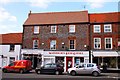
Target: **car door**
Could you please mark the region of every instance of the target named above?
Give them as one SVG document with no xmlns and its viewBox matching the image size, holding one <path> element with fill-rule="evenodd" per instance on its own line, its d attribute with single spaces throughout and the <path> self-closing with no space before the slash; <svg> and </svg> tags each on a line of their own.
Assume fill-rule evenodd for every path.
<svg viewBox="0 0 120 80">
<path fill-rule="evenodd" d="M 10 64 L 9 64 L 7 68 L 8 71 L 16 71 L 14 69 L 15 63 L 14 62 Z"/>
<path fill-rule="evenodd" d="M 78 74 L 85 74 L 85 69 L 86 65 L 85 64 L 81 64 L 81 66 L 80 64 L 78 68 L 76 68 Z"/>
<path fill-rule="evenodd" d="M 91 74 L 93 70 L 93 66 L 95 65 L 91 64 L 87 64 L 86 69 L 86 74 Z"/>
<path fill-rule="evenodd" d="M 50 73 L 50 68 L 51 64 L 47 64 L 45 65 L 41 68 L 41 72 L 44 73 Z"/>
</svg>

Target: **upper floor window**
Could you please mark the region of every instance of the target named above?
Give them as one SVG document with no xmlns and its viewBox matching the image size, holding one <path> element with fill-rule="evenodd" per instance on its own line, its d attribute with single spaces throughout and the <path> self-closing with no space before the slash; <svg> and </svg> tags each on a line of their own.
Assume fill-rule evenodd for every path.
<svg viewBox="0 0 120 80">
<path fill-rule="evenodd" d="M 39 40 L 35 39 L 34 41 L 33 39 L 33 49 L 38 49 L 38 46 Z"/>
<path fill-rule="evenodd" d="M 56 50 L 56 40 L 51 40 L 50 43 L 50 49 L 52 50 Z"/>
<path fill-rule="evenodd" d="M 104 32 L 112 32 L 112 25 L 110 24 L 105 24 L 104 27 Z"/>
<path fill-rule="evenodd" d="M 14 51 L 15 47 L 15 45 L 11 44 L 10 47 L 10 51 Z"/>
<path fill-rule="evenodd" d="M 94 49 L 100 49 L 101 47 L 101 38 L 94 38 Z"/>
<path fill-rule="evenodd" d="M 105 49 L 112 49 L 112 38 L 105 38 Z"/>
<path fill-rule="evenodd" d="M 69 25 L 69 31 L 70 33 L 74 33 L 75 31 L 75 25 Z"/>
<path fill-rule="evenodd" d="M 34 26 L 34 34 L 39 34 L 39 26 Z"/>
<path fill-rule="evenodd" d="M 94 33 L 100 33 L 101 31 L 100 25 L 94 25 Z"/>
<path fill-rule="evenodd" d="M 75 40 L 70 40 L 69 43 L 69 49 L 71 50 L 75 50 Z"/>
<path fill-rule="evenodd" d="M 51 33 L 56 33 L 57 32 L 56 29 L 57 31 L 57 26 L 51 26 Z"/>
</svg>

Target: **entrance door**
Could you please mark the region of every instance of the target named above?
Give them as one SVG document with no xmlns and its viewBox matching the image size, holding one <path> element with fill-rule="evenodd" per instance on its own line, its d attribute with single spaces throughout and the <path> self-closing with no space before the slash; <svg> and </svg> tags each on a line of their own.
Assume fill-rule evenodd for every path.
<svg viewBox="0 0 120 80">
<path fill-rule="evenodd" d="M 66 72 L 68 69 L 69 68 L 73 67 L 72 66 L 72 57 L 66 57 Z"/>
</svg>

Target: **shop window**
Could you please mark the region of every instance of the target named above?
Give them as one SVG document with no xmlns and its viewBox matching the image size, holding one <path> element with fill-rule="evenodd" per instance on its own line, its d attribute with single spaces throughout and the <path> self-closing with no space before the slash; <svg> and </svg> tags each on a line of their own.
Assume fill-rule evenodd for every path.
<svg viewBox="0 0 120 80">
<path fill-rule="evenodd" d="M 69 25 L 69 33 L 75 33 L 75 25 Z"/>
<path fill-rule="evenodd" d="M 105 38 L 105 49 L 112 49 L 112 38 Z"/>
<path fill-rule="evenodd" d="M 33 49 L 38 49 L 38 46 L 39 40 L 33 40 Z"/>
<path fill-rule="evenodd" d="M 94 49 L 101 49 L 101 38 L 94 38 Z"/>
<path fill-rule="evenodd" d="M 34 26 L 34 34 L 39 34 L 39 26 Z"/>
<path fill-rule="evenodd" d="M 51 26 L 51 33 L 56 33 L 57 31 L 57 26 Z"/>
<path fill-rule="evenodd" d="M 56 40 L 51 40 L 50 45 L 50 49 L 52 50 L 56 50 Z"/>
<path fill-rule="evenodd" d="M 71 50 L 75 50 L 75 40 L 70 40 L 69 43 L 70 44 L 69 49 Z"/>
<path fill-rule="evenodd" d="M 101 31 L 100 25 L 94 25 L 94 33 L 100 33 Z"/>
<path fill-rule="evenodd" d="M 112 32 L 112 25 L 110 24 L 105 24 L 104 27 L 104 32 Z"/>
<path fill-rule="evenodd" d="M 10 47 L 10 51 L 14 51 L 15 49 L 15 45 L 11 44 Z"/>
</svg>

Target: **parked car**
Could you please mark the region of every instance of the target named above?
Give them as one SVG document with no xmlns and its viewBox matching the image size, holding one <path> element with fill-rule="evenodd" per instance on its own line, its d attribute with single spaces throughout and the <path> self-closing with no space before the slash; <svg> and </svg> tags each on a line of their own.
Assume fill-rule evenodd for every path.
<svg viewBox="0 0 120 80">
<path fill-rule="evenodd" d="M 15 61 L 11 63 L 7 66 L 3 67 L 2 70 L 4 73 L 9 72 L 17 72 L 21 73 L 28 72 L 31 70 L 32 70 L 32 62 L 29 60 L 18 60 L 16 61 Z"/>
<path fill-rule="evenodd" d="M 47 63 L 49 64 L 45 64 L 44 66 L 38 68 L 38 66 L 35 70 L 37 74 L 46 73 L 53 73 L 57 75 L 61 74 L 65 71 L 64 70 L 63 66 L 60 65 L 55 63 Z"/>
<path fill-rule="evenodd" d="M 76 66 L 77 67 L 69 68 L 68 70 L 68 74 L 75 76 L 77 74 L 93 74 L 91 75 L 96 76 L 100 75 L 101 72 L 98 66 L 94 63 L 82 63 Z"/>
</svg>

